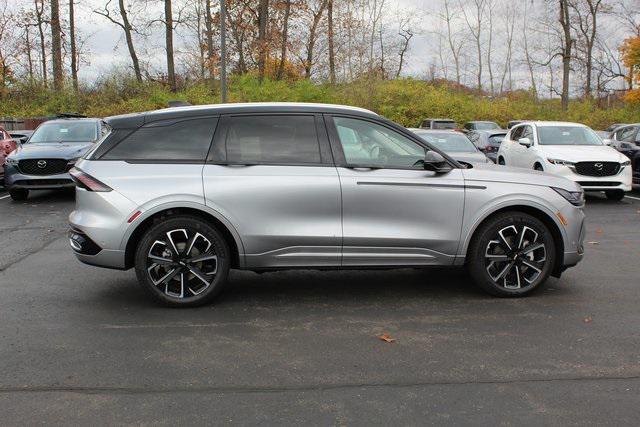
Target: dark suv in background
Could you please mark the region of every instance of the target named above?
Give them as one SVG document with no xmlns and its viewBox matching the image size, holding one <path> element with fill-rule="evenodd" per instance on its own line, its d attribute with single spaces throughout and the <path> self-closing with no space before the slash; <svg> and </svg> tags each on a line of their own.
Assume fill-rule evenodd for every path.
<svg viewBox="0 0 640 427">
<path fill-rule="evenodd" d="M 62 119 L 52 120 L 42 123 L 34 132 L 26 143 L 21 145 L 5 159 L 5 184 L 13 200 L 25 200 L 28 196 L 30 190 L 43 189 L 56 189 L 73 188 L 74 184 L 68 172 L 73 166 L 76 160 L 86 153 L 91 146 L 103 135 L 107 133 L 107 127 L 100 119 L 90 118 L 81 119 Z"/>
</svg>

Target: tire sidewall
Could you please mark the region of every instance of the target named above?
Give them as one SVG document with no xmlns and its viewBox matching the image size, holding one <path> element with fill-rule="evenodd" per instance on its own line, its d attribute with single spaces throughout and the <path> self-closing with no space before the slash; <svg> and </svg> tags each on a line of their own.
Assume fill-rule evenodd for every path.
<svg viewBox="0 0 640 427">
<path fill-rule="evenodd" d="M 473 239 L 469 253 L 472 257 L 467 264 L 472 277 L 477 284 L 492 295 L 504 297 L 521 297 L 529 294 L 542 286 L 548 278 L 556 261 L 556 250 L 553 237 L 549 229 L 540 220 L 526 213 L 514 212 L 507 212 L 490 219 L 480 226 Z M 485 251 L 489 241 L 493 239 L 499 230 L 514 224 L 518 230 L 520 225 L 526 225 L 538 233 L 538 240 L 545 244 L 546 255 L 547 261 L 540 275 L 533 284 L 521 289 L 507 289 L 495 283 L 486 270 L 485 261 Z"/>
<path fill-rule="evenodd" d="M 163 220 L 151 226 L 144 234 L 137 246 L 135 256 L 135 269 L 139 284 L 158 301 L 165 305 L 175 307 L 191 307 L 205 304 L 210 301 L 221 292 L 226 282 L 230 267 L 230 251 L 223 236 L 212 226 L 198 217 L 188 216 L 178 216 Z M 147 256 L 150 248 L 154 241 L 169 231 L 182 228 L 201 233 L 211 242 L 218 258 L 217 272 L 214 280 L 208 288 L 199 295 L 183 299 L 169 296 L 162 292 L 159 287 L 154 285 L 147 271 Z"/>
</svg>

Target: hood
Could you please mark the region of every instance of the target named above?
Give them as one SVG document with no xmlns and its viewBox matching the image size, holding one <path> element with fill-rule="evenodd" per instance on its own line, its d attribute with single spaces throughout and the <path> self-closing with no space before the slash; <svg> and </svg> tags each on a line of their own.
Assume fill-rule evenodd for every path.
<svg viewBox="0 0 640 427">
<path fill-rule="evenodd" d="M 20 146 L 12 153 L 11 157 L 17 159 L 17 160 L 39 158 L 51 158 L 72 159 L 80 157 L 85 154 L 94 143 L 48 143 L 44 144 L 32 143 L 28 143 Z"/>
<path fill-rule="evenodd" d="M 566 178 L 544 172 L 521 168 L 516 168 L 493 164 L 475 163 L 471 169 L 464 169 L 463 173 L 466 181 L 491 182 L 502 182 L 562 188 L 568 191 L 580 191 L 580 186 L 576 183 Z"/>
<path fill-rule="evenodd" d="M 589 161 L 603 161 L 622 162 L 626 160 L 623 155 L 613 148 L 608 146 L 569 145 L 565 146 L 559 145 L 538 145 L 537 147 L 540 153 L 544 154 L 546 157 L 574 162 Z"/>
<path fill-rule="evenodd" d="M 479 152 L 463 152 L 459 153 L 450 153 L 448 154 L 456 160 L 469 163 L 489 163 L 490 161 L 483 153 Z"/>
</svg>

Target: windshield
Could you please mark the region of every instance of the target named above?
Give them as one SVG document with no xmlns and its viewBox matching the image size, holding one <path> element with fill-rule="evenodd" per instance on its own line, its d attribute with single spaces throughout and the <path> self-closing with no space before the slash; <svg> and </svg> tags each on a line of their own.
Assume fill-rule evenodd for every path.
<svg viewBox="0 0 640 427">
<path fill-rule="evenodd" d="M 433 121 L 432 128 L 435 129 L 455 129 L 456 127 L 456 122 L 452 121 Z"/>
<path fill-rule="evenodd" d="M 539 145 L 603 145 L 602 141 L 593 130 L 587 127 L 567 126 L 540 126 L 538 129 Z"/>
<path fill-rule="evenodd" d="M 97 132 L 97 126 L 95 122 L 89 121 L 70 121 L 61 123 L 44 123 L 38 127 L 32 135 L 28 142 L 31 143 L 49 143 L 72 142 L 92 142 L 96 141 L 98 137 Z"/>
<path fill-rule="evenodd" d="M 476 130 L 489 130 L 500 129 L 500 128 L 496 123 L 492 122 L 475 122 L 474 126 Z"/>
<path fill-rule="evenodd" d="M 456 133 L 433 133 L 419 132 L 418 135 L 423 139 L 446 153 L 457 152 L 476 152 L 477 150 L 473 144 L 466 136 Z"/>
</svg>

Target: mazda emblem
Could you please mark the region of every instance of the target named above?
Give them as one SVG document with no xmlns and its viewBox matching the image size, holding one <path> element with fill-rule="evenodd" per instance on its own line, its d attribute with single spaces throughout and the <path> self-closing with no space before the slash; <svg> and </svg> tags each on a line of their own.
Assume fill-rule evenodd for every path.
<svg viewBox="0 0 640 427">
<path fill-rule="evenodd" d="M 603 164 L 601 163 L 595 163 L 594 166 L 597 170 L 601 171 L 603 168 Z"/>
<path fill-rule="evenodd" d="M 37 163 L 37 167 L 41 169 L 44 169 L 47 165 L 47 161 L 45 160 L 39 160 Z"/>
</svg>

